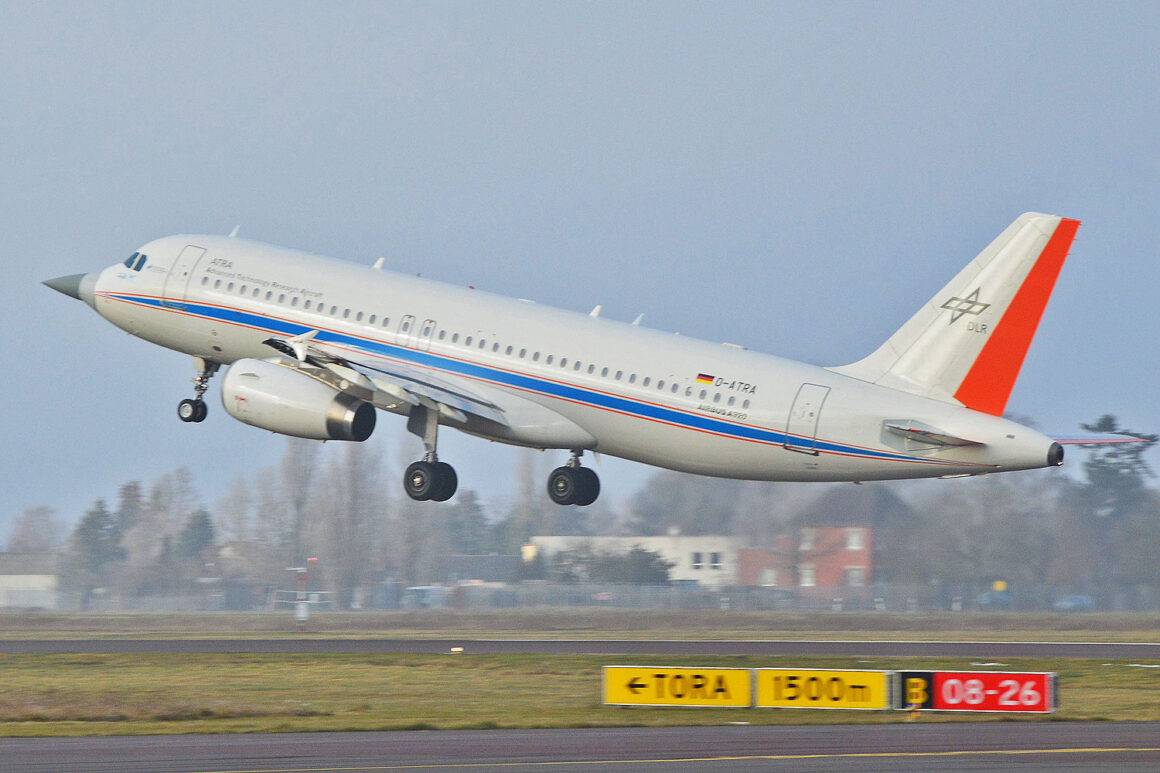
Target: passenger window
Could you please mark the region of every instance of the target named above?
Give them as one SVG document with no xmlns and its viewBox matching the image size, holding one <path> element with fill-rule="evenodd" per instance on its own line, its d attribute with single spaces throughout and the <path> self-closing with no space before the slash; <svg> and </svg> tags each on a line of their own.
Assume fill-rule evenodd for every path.
<svg viewBox="0 0 1160 773">
<path fill-rule="evenodd" d="M 526 349 L 521 348 L 519 352 L 519 358 L 525 358 L 526 354 Z"/>
<path fill-rule="evenodd" d="M 312 301 L 308 299 L 304 301 L 304 309 L 309 311 L 312 307 Z"/>
<path fill-rule="evenodd" d="M 623 373 L 622 371 L 618 370 L 615 375 L 615 380 L 621 380 Z"/>
<path fill-rule="evenodd" d="M 540 353 L 538 351 L 533 353 L 533 361 L 534 361 L 538 362 L 540 357 Z"/>
<path fill-rule="evenodd" d="M 587 370 L 588 374 L 593 374 L 595 369 L 595 368 L 594 364 L 589 364 Z"/>
<path fill-rule="evenodd" d="M 246 285 L 242 285 L 239 290 L 239 293 L 243 295 L 247 294 L 248 290 L 248 288 Z"/>
<path fill-rule="evenodd" d="M 343 318 L 347 320 L 350 316 L 351 311 L 349 308 L 345 308 L 343 312 Z"/>
<path fill-rule="evenodd" d="M 385 315 L 382 319 L 381 325 L 384 327 L 388 327 L 390 322 L 390 318 L 386 316 Z"/>
<path fill-rule="evenodd" d="M 478 348 L 482 350 L 486 348 L 486 340 L 484 339 L 480 339 L 479 343 Z"/>
<path fill-rule="evenodd" d="M 546 364 L 551 365 L 553 362 L 553 355 L 548 354 L 550 355 L 547 355 L 546 360 L 545 359 Z"/>
<path fill-rule="evenodd" d="M 607 377 L 609 372 L 609 368 L 607 367 L 603 367 L 601 371 L 601 376 L 603 377 Z"/>
<path fill-rule="evenodd" d="M 465 340 L 465 346 L 467 347 L 471 347 L 473 343 L 473 338 L 472 336 L 468 336 Z"/>
<path fill-rule="evenodd" d="M 253 291 L 253 296 L 254 298 L 258 298 L 260 294 L 260 292 L 259 288 L 255 287 Z"/>
<path fill-rule="evenodd" d="M 730 396 L 728 400 L 728 405 L 732 407 L 735 403 L 735 398 L 734 396 Z"/>
<path fill-rule="evenodd" d="M 647 388 L 650 384 L 650 379 L 649 377 L 645 377 L 642 382 L 642 386 Z"/>
<path fill-rule="evenodd" d="M 338 310 L 337 306 L 333 304 L 330 308 L 330 314 L 333 316 L 337 316 Z"/>
<path fill-rule="evenodd" d="M 368 319 L 368 324 L 373 325 L 375 324 L 377 319 L 377 315 L 373 314 L 371 314 Z"/>
<path fill-rule="evenodd" d="M 498 353 L 500 346 L 498 342 L 494 342 L 492 347 L 492 351 Z"/>
<path fill-rule="evenodd" d="M 713 402 L 715 403 L 719 403 L 721 398 L 721 394 L 719 392 L 714 394 L 713 398 Z"/>
<path fill-rule="evenodd" d="M 674 395 L 675 394 L 677 393 L 679 389 L 679 385 L 677 383 L 673 383 L 671 387 L 671 391 Z"/>
<path fill-rule="evenodd" d="M 742 405 L 743 409 L 748 409 L 750 406 L 750 402 L 747 398 L 746 400 L 744 400 Z"/>
<path fill-rule="evenodd" d="M 510 356 L 513 352 L 513 347 L 509 345 L 510 346 L 507 346 L 505 350 L 505 354 Z"/>
<path fill-rule="evenodd" d="M 356 315 L 356 321 L 361 322 L 364 316 L 363 312 L 359 311 Z"/>
<path fill-rule="evenodd" d="M 291 299 L 291 305 L 292 307 L 296 307 L 298 303 L 299 299 L 297 296 L 292 296 Z"/>
<path fill-rule="evenodd" d="M 204 286 L 208 285 L 209 276 L 203 276 L 201 283 Z"/>
<path fill-rule="evenodd" d="M 282 305 L 285 301 L 285 297 L 286 298 L 285 294 L 280 294 L 278 298 L 278 303 Z"/>
<path fill-rule="evenodd" d="M 458 343 L 459 339 L 459 335 L 460 334 L 456 333 L 452 335 L 452 343 Z"/>
<path fill-rule="evenodd" d="M 220 289 L 222 281 L 223 280 L 217 279 L 214 284 L 214 288 L 216 289 Z"/>
<path fill-rule="evenodd" d="M 659 390 L 663 390 L 665 386 L 665 384 L 664 380 L 658 380 L 657 385 L 657 389 Z"/>
<path fill-rule="evenodd" d="M 445 340 L 446 336 L 446 330 L 440 330 L 438 337 L 440 341 Z"/>
<path fill-rule="evenodd" d="M 636 380 L 637 377 L 635 373 L 634 374 L 630 374 L 629 381 L 630 384 L 635 384 Z"/>
<path fill-rule="evenodd" d="M 699 394 L 699 399 L 703 400 L 706 399 L 707 395 L 707 390 L 701 390 Z"/>
<path fill-rule="evenodd" d="M 693 391 L 691 387 L 686 387 L 685 394 L 686 398 L 692 396 Z"/>
<path fill-rule="evenodd" d="M 581 362 L 579 361 L 575 361 L 573 366 L 573 370 L 578 372 L 581 368 Z"/>
<path fill-rule="evenodd" d="M 227 291 L 231 293 L 234 289 L 234 283 L 230 281 L 227 285 Z"/>
</svg>

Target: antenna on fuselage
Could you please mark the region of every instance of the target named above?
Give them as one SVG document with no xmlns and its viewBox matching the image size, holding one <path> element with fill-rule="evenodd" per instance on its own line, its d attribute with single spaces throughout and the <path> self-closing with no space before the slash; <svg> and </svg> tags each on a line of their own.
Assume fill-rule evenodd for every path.
<svg viewBox="0 0 1160 773">
<path fill-rule="evenodd" d="M 231 231 L 227 237 L 231 239 L 236 238 L 240 228 L 240 224 L 234 227 Z"/>
<path fill-rule="evenodd" d="M 644 313 L 639 313 L 632 323 L 631 322 L 632 326 L 640 326 L 644 318 Z"/>
<path fill-rule="evenodd" d="M 385 257 L 379 257 L 373 265 L 373 269 L 381 271 L 385 262 Z"/>
<path fill-rule="evenodd" d="M 597 304 L 592 310 L 588 316 L 595 318 L 599 318 L 600 314 L 602 310 L 602 305 Z"/>
</svg>

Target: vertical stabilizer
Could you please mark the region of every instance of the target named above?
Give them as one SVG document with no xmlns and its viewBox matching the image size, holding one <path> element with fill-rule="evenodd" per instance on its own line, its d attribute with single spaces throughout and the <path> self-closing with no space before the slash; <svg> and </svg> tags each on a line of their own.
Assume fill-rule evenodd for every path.
<svg viewBox="0 0 1160 773">
<path fill-rule="evenodd" d="M 1080 221 L 1032 212 L 1020 216 L 998 237 L 875 352 L 859 362 L 831 369 L 861 380 L 949 402 L 994 415 L 1002 414 Z"/>
</svg>

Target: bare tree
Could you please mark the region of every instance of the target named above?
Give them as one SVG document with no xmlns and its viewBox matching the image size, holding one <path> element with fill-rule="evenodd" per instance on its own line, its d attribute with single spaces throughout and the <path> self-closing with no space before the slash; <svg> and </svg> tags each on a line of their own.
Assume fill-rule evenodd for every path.
<svg viewBox="0 0 1160 773">
<path fill-rule="evenodd" d="M 30 553 L 52 552 L 61 546 L 64 536 L 64 526 L 51 507 L 43 506 L 34 506 L 23 510 L 11 526 L 7 543 L 7 550 L 11 552 Z"/>
</svg>

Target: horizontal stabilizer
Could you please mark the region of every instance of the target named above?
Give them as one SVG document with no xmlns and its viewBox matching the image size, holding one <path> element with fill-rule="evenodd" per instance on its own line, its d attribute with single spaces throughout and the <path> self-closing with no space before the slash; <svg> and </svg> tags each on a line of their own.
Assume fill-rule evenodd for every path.
<svg viewBox="0 0 1160 773">
<path fill-rule="evenodd" d="M 920 442 L 948 446 L 985 445 L 980 442 L 963 438 L 947 433 L 914 420 L 895 421 L 885 421 L 884 428 L 905 438 Z"/>
<path fill-rule="evenodd" d="M 1129 444 L 1150 442 L 1146 439 L 1127 435 L 1111 433 L 1105 434 L 1098 434 L 1094 434 L 1053 436 L 1054 441 L 1062 445 L 1095 446 Z"/>
</svg>

